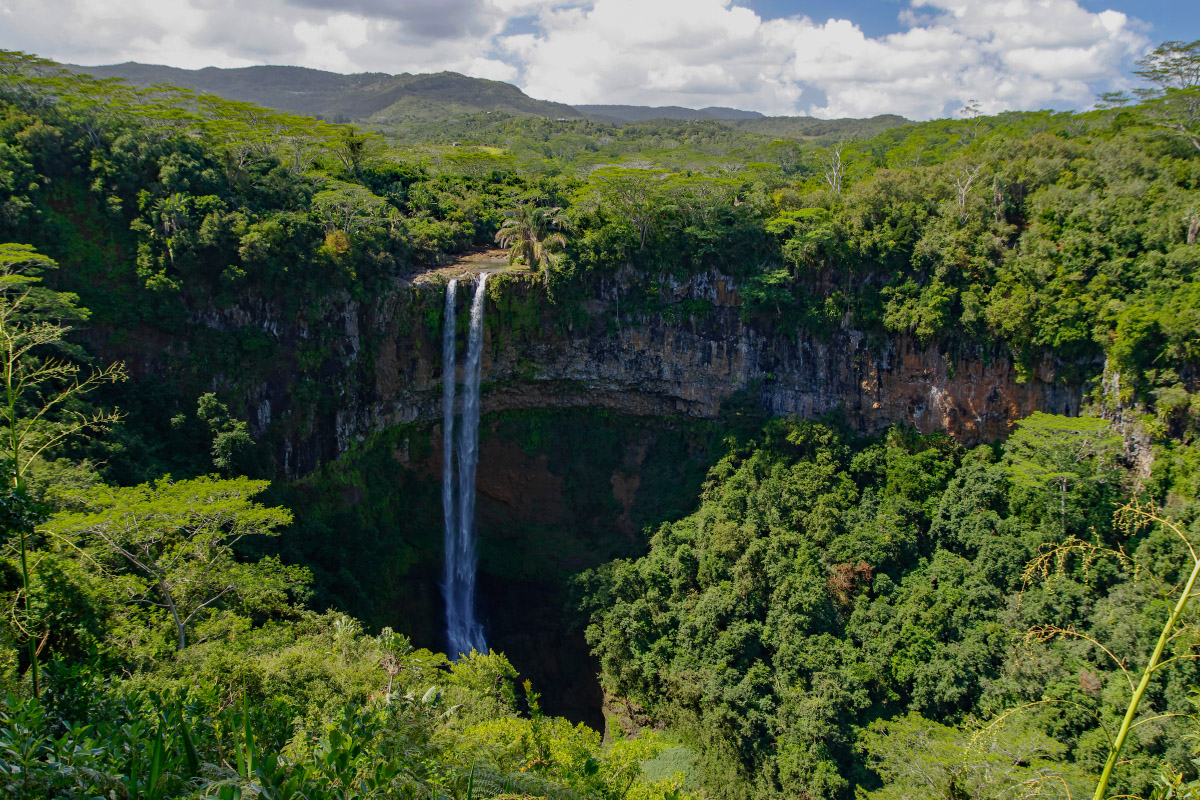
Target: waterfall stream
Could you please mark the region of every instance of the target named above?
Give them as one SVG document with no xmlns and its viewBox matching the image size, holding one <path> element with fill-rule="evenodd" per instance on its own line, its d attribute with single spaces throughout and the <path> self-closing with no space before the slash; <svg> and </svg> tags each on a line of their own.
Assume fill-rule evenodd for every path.
<svg viewBox="0 0 1200 800">
<path fill-rule="evenodd" d="M 452 658 L 472 651 L 487 652 L 482 626 L 476 621 L 474 606 L 476 567 L 474 526 L 475 480 L 478 457 L 478 428 L 480 409 L 480 384 L 486 273 L 479 276 L 472 302 L 457 448 L 454 447 L 455 351 L 455 305 L 457 281 L 452 279 L 447 287 L 443 343 L 443 453 L 443 506 L 445 530 L 445 560 L 443 589 L 446 603 L 448 653 Z M 455 474 L 453 462 L 457 454 L 457 487 L 458 515 L 455 514 Z"/>
<path fill-rule="evenodd" d="M 452 278 L 447 285 L 443 323 L 443 473 L 442 500 L 444 519 L 444 564 L 443 589 L 446 604 L 447 630 L 451 633 L 455 627 L 455 582 L 457 521 L 454 511 L 454 467 L 453 450 L 455 379 L 456 372 L 455 351 L 456 316 L 456 296 L 457 280 Z"/>
</svg>

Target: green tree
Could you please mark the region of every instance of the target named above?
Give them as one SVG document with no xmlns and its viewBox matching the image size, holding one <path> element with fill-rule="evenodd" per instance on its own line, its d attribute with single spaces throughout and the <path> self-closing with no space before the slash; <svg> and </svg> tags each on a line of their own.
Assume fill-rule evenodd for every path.
<svg viewBox="0 0 1200 800">
<path fill-rule="evenodd" d="M 3 442 L 0 449 L 8 490 L 7 533 L 16 540 L 21 578 L 20 612 L 14 607 L 14 620 L 27 644 L 34 692 L 38 694 L 38 640 L 46 635 L 32 615 L 29 552 L 35 517 L 30 502 L 28 482 L 33 467 L 48 450 L 85 431 L 103 429 L 120 418 L 119 413 L 79 411 L 80 400 L 101 384 L 125 378 L 122 364 L 84 373 L 76 358 L 82 354 L 65 340 L 71 329 L 69 322 L 86 320 L 88 312 L 77 305 L 77 296 L 40 287 L 40 273 L 58 265 L 26 244 L 0 243 L 0 377 L 4 392 L 0 407 Z"/>
<path fill-rule="evenodd" d="M 778 139 L 770 143 L 765 150 L 768 158 L 773 162 L 778 164 L 785 174 L 795 173 L 802 162 L 803 151 L 797 142 L 789 140 Z"/>
<path fill-rule="evenodd" d="M 288 509 L 262 506 L 252 499 L 266 489 L 268 482 L 239 478 L 228 480 L 206 477 L 176 482 L 167 478 L 130 488 L 100 487 L 64 493 L 63 501 L 71 511 L 56 516 L 45 525 L 46 532 L 60 541 L 68 542 L 112 577 L 107 585 L 114 602 L 161 609 L 168 615 L 178 650 L 184 650 L 193 631 L 202 639 L 221 635 L 254 614 L 287 610 L 290 596 L 302 590 L 310 575 L 306 568 L 284 565 L 271 556 L 256 562 L 242 562 L 234 555 L 237 544 L 246 537 L 275 536 L 293 519 Z"/>
<path fill-rule="evenodd" d="M 211 451 L 213 465 L 223 477 L 231 477 L 238 474 L 254 474 L 254 449 L 256 444 L 249 434 L 247 423 L 231 415 L 227 406 L 212 393 L 206 393 L 198 399 L 197 416 L 208 428 L 213 438 Z"/>
<path fill-rule="evenodd" d="M 1068 496 L 1072 488 L 1085 484 L 1105 484 L 1117 481 L 1116 462 L 1122 451 L 1122 440 L 1108 421 L 1093 417 L 1069 417 L 1036 412 L 1018 423 L 1017 429 L 1005 444 L 1005 463 L 1010 480 L 1015 486 L 1036 491 L 1056 488 L 1062 525 L 1066 526 Z"/>
<path fill-rule="evenodd" d="M 447 152 L 443 157 L 445 162 L 454 172 L 477 179 L 483 179 L 490 175 L 511 171 L 515 165 L 515 160 L 511 155 L 493 148 L 464 148 Z"/>
<path fill-rule="evenodd" d="M 831 212 L 822 208 L 805 208 L 785 211 L 767 221 L 765 229 L 767 233 L 779 237 L 783 245 L 784 260 L 794 267 L 793 276 L 798 276 L 801 269 L 815 270 L 826 265 L 836 243 L 836 233 L 831 224 Z"/>
<path fill-rule="evenodd" d="M 372 132 L 365 132 L 351 126 L 340 129 L 340 134 L 332 148 L 335 156 L 352 179 L 358 180 L 365 169 L 382 162 L 383 140 L 379 134 Z"/>
<path fill-rule="evenodd" d="M 644 248 L 648 238 L 662 214 L 663 184 L 669 174 L 666 170 L 622 167 L 606 167 L 595 170 L 589 177 L 588 193 L 582 198 L 584 205 L 594 205 L 630 226 L 637 236 L 639 249 Z"/>
<path fill-rule="evenodd" d="M 869 800 L 963 800 L 1008 797 L 1077 797 L 1086 783 L 1080 770 L 1061 760 L 1066 748 L 1040 731 L 1009 718 L 1006 722 L 975 734 L 926 719 L 914 712 L 901 717 L 873 722 L 859 739 L 859 746 L 867 756 L 869 765 L 886 781 L 883 789 L 860 794 Z"/>
<path fill-rule="evenodd" d="M 1134 90 L 1147 103 L 1154 122 L 1172 134 L 1189 142 L 1200 150 L 1200 40 L 1187 43 L 1176 40 L 1162 43 L 1138 63 L 1140 68 L 1134 72 L 1153 85 Z"/>
<path fill-rule="evenodd" d="M 542 266 L 548 270 L 552 249 L 566 246 L 566 238 L 562 232 L 566 225 L 565 215 L 560 207 L 543 207 L 527 202 L 520 204 L 506 212 L 504 221 L 494 238 L 498 243 L 509 250 L 509 263 L 515 263 L 519 258 L 532 270 Z"/>
<path fill-rule="evenodd" d="M 352 236 L 369 226 L 378 224 L 386 219 L 389 210 L 386 202 L 361 185 L 331 179 L 326 183 L 326 187 L 314 196 L 312 203 L 314 214 L 320 221 L 326 235 L 340 231 Z"/>
</svg>

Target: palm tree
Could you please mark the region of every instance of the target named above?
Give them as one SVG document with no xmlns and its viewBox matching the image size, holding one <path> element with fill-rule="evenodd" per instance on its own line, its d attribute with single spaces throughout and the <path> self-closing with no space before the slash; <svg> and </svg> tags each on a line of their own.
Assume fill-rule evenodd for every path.
<svg viewBox="0 0 1200 800">
<path fill-rule="evenodd" d="M 566 238 L 562 232 L 568 223 L 561 207 L 543 207 L 524 201 L 505 213 L 505 220 L 494 238 L 500 246 L 509 249 L 508 260 L 510 264 L 520 259 L 532 270 L 542 266 L 548 271 L 552 249 L 566 246 Z"/>
</svg>

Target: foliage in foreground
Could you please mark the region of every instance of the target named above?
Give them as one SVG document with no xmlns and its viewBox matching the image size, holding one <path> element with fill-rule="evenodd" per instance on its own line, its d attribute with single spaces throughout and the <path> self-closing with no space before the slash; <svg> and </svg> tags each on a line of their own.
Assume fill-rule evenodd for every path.
<svg viewBox="0 0 1200 800">
<path fill-rule="evenodd" d="M 540 713 L 530 688 L 519 702 L 512 686 L 515 673 L 503 656 L 475 654 L 452 665 L 441 655 L 412 650 L 406 639 L 387 630 L 377 637 L 364 636 L 351 618 L 333 613 L 305 615 L 294 623 L 269 625 L 232 640 L 190 647 L 178 656 L 125 679 L 105 679 L 93 666 L 57 664 L 47 671 L 49 689 L 42 701 L 10 693 L 0 704 L 0 786 L 7 795 L 25 798 L 85 797 L 144 798 L 195 797 L 339 798 L 488 797 L 511 794 L 560 798 L 587 797 L 640 800 L 672 791 L 679 784 L 675 776 L 652 783 L 641 780 L 640 765 L 664 747 L 653 735 L 603 748 L 598 733 Z"/>
<path fill-rule="evenodd" d="M 120 798 L 215 797 L 345 798 L 480 797 L 519 793 L 546 797 L 651 798 L 678 788 L 677 777 L 643 781 L 639 767 L 663 747 L 653 735 L 605 746 L 595 731 L 544 715 L 528 682 L 518 698 L 515 671 L 502 654 L 474 654 L 451 665 L 443 655 L 414 650 L 406 638 L 385 627 L 377 636 L 365 635 L 359 621 L 338 612 L 317 615 L 294 604 L 306 587 L 308 570 L 238 551 L 247 537 L 273 533 L 291 514 L 254 502 L 266 482 L 212 477 L 121 489 L 100 485 L 60 492 L 60 509 L 30 537 L 31 576 L 37 602 L 20 620 L 48 633 L 42 644 L 58 658 L 45 673 L 40 695 L 35 697 L 26 664 L 0 663 L 0 687 L 9 693 L 0 707 L 0 787 L 25 799 L 71 796 Z M 23 636 L 11 613 L 0 631 L 7 653 Z M 22 584 L 5 586 L 8 609 L 15 610 Z M 3 540 L 6 568 L 13 563 L 14 537 Z"/>
</svg>

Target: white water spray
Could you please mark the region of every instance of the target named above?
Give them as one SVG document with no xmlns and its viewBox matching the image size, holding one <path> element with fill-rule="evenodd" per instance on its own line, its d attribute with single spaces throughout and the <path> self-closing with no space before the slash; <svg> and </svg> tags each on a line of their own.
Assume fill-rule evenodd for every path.
<svg viewBox="0 0 1200 800">
<path fill-rule="evenodd" d="M 454 601 L 456 539 L 457 521 L 454 512 L 454 471 L 453 450 L 455 378 L 456 365 L 455 361 L 456 297 L 457 279 L 451 279 L 447 286 L 443 322 L 443 473 L 442 499 L 444 518 L 444 573 L 442 585 L 446 604 L 447 630 L 453 630 L 453 621 L 457 613 L 452 609 Z"/>
<path fill-rule="evenodd" d="M 461 423 L 457 443 L 458 480 L 457 484 L 458 514 L 454 513 L 454 473 L 452 460 L 454 455 L 455 333 L 455 297 L 457 281 L 451 280 L 447 289 L 443 344 L 444 383 L 443 388 L 444 419 L 443 430 L 444 463 L 443 474 L 443 505 L 445 529 L 445 566 L 443 590 L 445 595 L 449 655 L 469 654 L 472 650 L 487 653 L 482 627 L 475 619 L 474 604 L 476 569 L 474 526 L 475 480 L 478 457 L 478 428 L 480 408 L 480 383 L 486 274 L 479 276 L 472 304 L 464 380 Z"/>
</svg>

